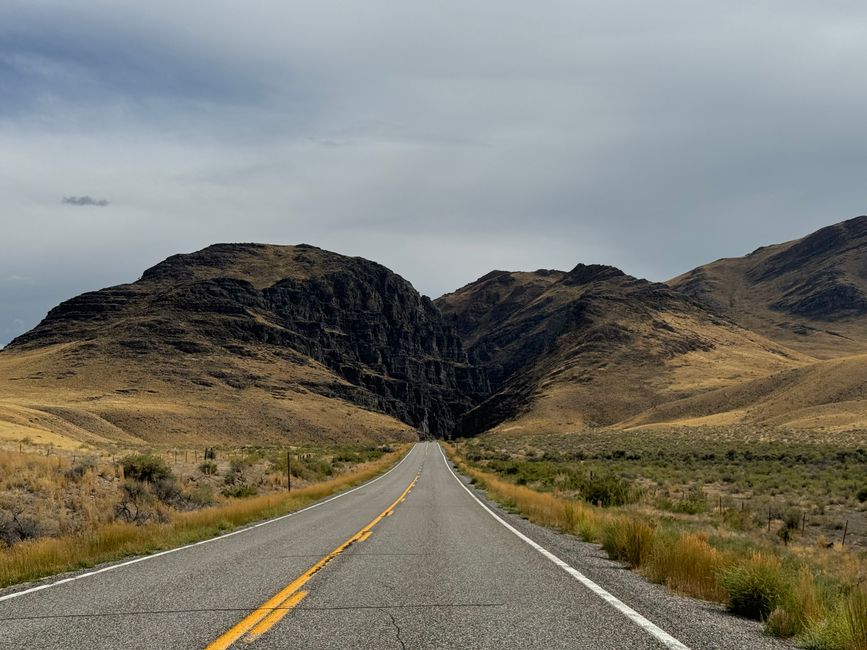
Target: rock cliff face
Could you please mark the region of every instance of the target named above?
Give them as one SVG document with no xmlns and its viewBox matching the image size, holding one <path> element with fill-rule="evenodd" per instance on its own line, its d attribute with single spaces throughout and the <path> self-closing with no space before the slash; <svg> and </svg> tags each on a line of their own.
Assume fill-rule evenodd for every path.
<svg viewBox="0 0 867 650">
<path fill-rule="evenodd" d="M 689 395 L 689 389 L 673 389 L 672 365 L 687 357 L 703 357 L 713 364 L 714 356 L 736 352 L 740 357 L 753 357 L 758 367 L 788 367 L 787 351 L 752 338 L 731 321 L 707 311 L 685 295 L 665 285 L 631 277 L 611 266 L 578 264 L 572 271 L 493 272 L 435 302 L 462 335 L 470 357 L 486 371 L 494 394 L 462 418 L 461 433 L 474 434 L 508 421 L 532 422 L 532 430 L 558 430 L 611 425 L 665 400 Z"/>
<path fill-rule="evenodd" d="M 266 348 L 285 357 L 308 357 L 325 366 L 350 385 L 335 384 L 328 389 L 333 395 L 395 417 L 423 431 L 439 436 L 451 431 L 457 418 L 489 392 L 484 374 L 469 364 L 460 339 L 429 299 L 419 295 L 407 281 L 380 265 L 360 258 L 349 258 L 308 246 L 284 247 L 253 244 L 215 245 L 193 254 L 174 256 L 146 271 L 138 282 L 84 294 L 55 307 L 38 327 L 9 344 L 12 352 L 56 343 L 91 341 L 106 355 L 133 363 L 138 356 L 158 354 L 252 356 Z"/>
</svg>

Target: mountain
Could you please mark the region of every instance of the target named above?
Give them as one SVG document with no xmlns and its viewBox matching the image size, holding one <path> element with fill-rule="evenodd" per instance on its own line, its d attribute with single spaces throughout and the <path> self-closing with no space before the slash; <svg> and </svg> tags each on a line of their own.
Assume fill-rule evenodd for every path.
<svg viewBox="0 0 867 650">
<path fill-rule="evenodd" d="M 550 270 L 531 272 L 495 271 L 435 302 L 463 339 L 471 359 L 486 371 L 494 394 L 462 419 L 462 433 L 475 433 L 494 427 L 531 432 L 571 431 L 585 427 L 612 426 L 659 405 L 802 366 L 811 359 L 744 328 L 667 285 L 636 279 L 611 266 L 580 264 L 569 272 Z"/>
<path fill-rule="evenodd" d="M 799 240 L 761 248 L 744 257 L 719 260 L 661 284 L 634 278 L 611 266 L 579 264 L 570 270 L 494 271 L 432 303 L 405 280 L 378 264 L 305 245 L 218 244 L 192 254 L 176 255 L 145 271 L 137 282 L 87 293 L 56 306 L 39 325 L 0 351 L 0 438 L 48 441 L 196 441 L 377 440 L 499 431 L 568 432 L 590 427 L 619 428 L 711 424 L 742 424 L 835 429 L 867 426 L 867 216 L 826 227 Z"/>
<path fill-rule="evenodd" d="M 804 238 L 777 245 L 763 247 L 744 257 L 723 259 L 698 268 L 669 281 L 670 286 L 690 296 L 703 305 L 775 340 L 820 359 L 827 359 L 867 352 L 867 216 L 862 216 L 821 229 Z"/>
<path fill-rule="evenodd" d="M 489 392 L 484 374 L 468 363 L 461 341 L 430 300 L 419 295 L 408 282 L 379 264 L 302 245 L 218 244 L 192 254 L 176 255 L 146 271 L 137 282 L 83 294 L 56 306 L 36 328 L 11 342 L 0 354 L 0 432 L 63 432 L 71 438 L 140 439 L 155 441 L 194 439 L 245 441 L 267 439 L 387 439 L 416 437 L 414 430 L 440 435 L 452 430 L 457 418 Z"/>
</svg>

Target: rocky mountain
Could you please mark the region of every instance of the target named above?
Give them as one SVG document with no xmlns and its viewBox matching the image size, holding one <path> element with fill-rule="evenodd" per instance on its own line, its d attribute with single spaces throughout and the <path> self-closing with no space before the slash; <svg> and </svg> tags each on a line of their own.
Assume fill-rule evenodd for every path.
<svg viewBox="0 0 867 650">
<path fill-rule="evenodd" d="M 461 335 L 473 360 L 486 370 L 494 394 L 464 417 L 461 431 L 472 434 L 496 426 L 529 431 L 558 431 L 616 424 L 654 406 L 807 363 L 806 358 L 741 327 L 668 286 L 634 278 L 610 266 L 580 264 L 569 272 L 542 270 L 533 273 L 494 271 L 453 293 L 441 297 L 435 302 Z"/>
<path fill-rule="evenodd" d="M 51 380 L 53 393 L 80 390 L 83 376 L 93 378 L 95 368 L 104 368 L 108 374 L 96 382 L 107 394 L 82 394 L 74 407 L 64 402 L 63 408 L 85 412 L 133 435 L 152 439 L 156 433 L 138 425 L 129 411 L 193 410 L 199 420 L 209 421 L 201 402 L 222 403 L 245 393 L 256 398 L 234 403 L 256 423 L 264 410 L 272 427 L 300 396 L 319 397 L 319 405 L 349 413 L 348 428 L 359 411 L 385 414 L 420 431 L 440 436 L 452 430 L 458 417 L 485 396 L 489 388 L 483 373 L 468 363 L 461 341 L 430 300 L 419 295 L 407 281 L 380 265 L 360 258 L 350 258 L 309 246 L 272 246 L 256 244 L 221 244 L 191 254 L 174 256 L 146 271 L 137 282 L 87 293 L 56 306 L 36 328 L 15 340 L 0 354 L 0 377 L 6 379 L 1 395 L 15 395 L 21 383 L 33 386 Z M 33 369 L 19 360 L 39 357 L 46 369 L 26 376 L 3 375 L 2 368 Z M 121 412 L 109 403 L 120 395 L 136 395 L 134 406 Z M 186 403 L 153 404 L 172 392 Z M 383 426 L 379 420 L 371 428 Z"/>
<path fill-rule="evenodd" d="M 726 315 L 747 327 L 804 352 L 823 359 L 867 352 L 867 216 L 862 216 L 821 229 L 801 239 L 777 245 L 763 247 L 744 257 L 723 259 L 698 268 L 669 281 L 669 285 L 715 311 Z"/>
<path fill-rule="evenodd" d="M 629 427 L 743 423 L 835 429 L 867 426 L 865 363 L 867 356 L 867 216 L 822 229 L 800 240 L 758 249 L 745 257 L 720 260 L 662 284 L 634 278 L 611 266 L 580 264 L 570 270 L 494 271 L 432 303 L 385 266 L 303 245 L 220 244 L 191 254 L 173 256 L 143 273 L 139 281 L 84 294 L 56 306 L 42 323 L 0 352 L 0 437 L 49 439 L 178 441 L 187 438 L 235 441 L 284 439 L 368 440 L 411 439 L 419 432 L 442 436 L 487 431 L 568 432 L 590 427 Z"/>
</svg>

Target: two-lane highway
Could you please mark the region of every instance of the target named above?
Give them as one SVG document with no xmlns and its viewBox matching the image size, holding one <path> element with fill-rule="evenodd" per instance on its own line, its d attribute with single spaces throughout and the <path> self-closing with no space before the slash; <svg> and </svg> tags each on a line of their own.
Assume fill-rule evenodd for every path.
<svg viewBox="0 0 867 650">
<path fill-rule="evenodd" d="M 0 596 L 0 648 L 283 648 L 645 648 L 736 647 L 717 642 L 689 646 L 541 547 L 483 506 L 455 476 L 435 443 L 419 443 L 392 471 L 369 484 L 309 509 L 249 530 L 40 590 Z"/>
</svg>

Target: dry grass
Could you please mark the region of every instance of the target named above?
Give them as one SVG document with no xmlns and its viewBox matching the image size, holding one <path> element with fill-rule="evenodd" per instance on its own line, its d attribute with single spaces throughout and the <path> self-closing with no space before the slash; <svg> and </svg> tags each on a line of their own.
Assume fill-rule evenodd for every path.
<svg viewBox="0 0 867 650">
<path fill-rule="evenodd" d="M 651 581 L 664 584 L 675 592 L 706 600 L 717 602 L 725 602 L 728 593 L 717 582 L 717 574 L 726 561 L 725 555 L 710 545 L 706 535 L 701 533 L 688 533 L 681 535 L 658 535 L 654 541 L 651 560 L 643 572 Z"/>
<path fill-rule="evenodd" d="M 174 445 L 296 443 L 312 440 L 324 443 L 381 442 L 415 439 L 412 428 L 390 417 L 360 407 L 343 400 L 317 394 L 317 385 L 325 386 L 332 395 L 334 385 L 349 385 L 317 362 L 301 357 L 292 361 L 268 354 L 248 358 L 210 353 L 197 356 L 194 364 L 185 355 L 157 354 L 121 358 L 109 342 L 56 344 L 33 350 L 5 350 L 0 353 L 0 445 L 11 446 L 26 437 L 39 444 L 74 449 L 83 444 L 170 444 Z"/>
<path fill-rule="evenodd" d="M 864 559 L 839 549 L 826 549 L 823 561 L 810 562 L 811 555 L 767 546 L 767 542 L 744 535 L 711 530 L 718 539 L 705 532 L 672 527 L 647 515 L 627 509 L 600 508 L 551 492 L 539 492 L 523 485 L 517 485 L 467 464 L 452 445 L 444 445 L 449 455 L 459 468 L 494 499 L 536 523 L 578 535 L 587 541 L 600 542 L 613 558 L 623 561 L 652 580 L 682 594 L 726 604 L 732 612 L 765 620 L 768 631 L 779 636 L 794 636 L 802 646 L 816 650 L 867 650 L 867 589 Z"/>
<path fill-rule="evenodd" d="M 204 539 L 249 523 L 294 511 L 314 501 L 369 480 L 395 464 L 407 452 L 406 447 L 330 480 L 282 494 L 272 494 L 242 499 L 235 499 L 221 505 L 190 512 L 173 513 L 168 522 L 141 526 L 117 522 L 101 525 L 78 534 L 24 541 L 6 549 L 0 549 L 0 587 L 19 583 L 66 571 L 87 567 L 133 555 L 146 554 Z"/>
</svg>

